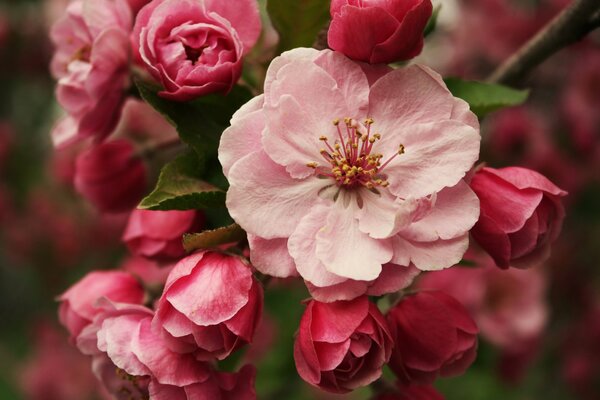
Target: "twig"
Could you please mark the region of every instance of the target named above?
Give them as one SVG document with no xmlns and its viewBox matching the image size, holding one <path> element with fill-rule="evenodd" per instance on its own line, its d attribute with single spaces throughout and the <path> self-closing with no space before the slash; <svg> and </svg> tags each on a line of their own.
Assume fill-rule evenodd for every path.
<svg viewBox="0 0 600 400">
<path fill-rule="evenodd" d="M 600 2 L 596 0 L 576 0 L 563 11 L 504 63 L 497 68 L 487 80 L 491 82 L 513 85 L 522 80 L 529 72 L 556 52 L 565 47 L 579 40 L 600 25 Z"/>
</svg>

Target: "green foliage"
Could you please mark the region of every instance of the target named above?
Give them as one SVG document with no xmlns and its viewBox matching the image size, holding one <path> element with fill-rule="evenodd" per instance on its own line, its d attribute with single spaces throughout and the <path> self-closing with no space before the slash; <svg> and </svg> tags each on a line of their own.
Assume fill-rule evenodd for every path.
<svg viewBox="0 0 600 400">
<path fill-rule="evenodd" d="M 161 89 L 150 83 L 138 79 L 135 83 L 142 98 L 166 118 L 176 129 L 182 141 L 194 149 L 199 156 L 208 160 L 216 157 L 216 153 L 221 135 L 224 129 L 228 127 L 232 115 L 253 96 L 246 87 L 235 86 L 228 95 L 211 94 L 189 102 L 177 102 L 165 99 L 157 95 Z"/>
<path fill-rule="evenodd" d="M 232 224 L 228 226 L 193 234 L 185 234 L 183 238 L 183 245 L 186 251 L 190 252 L 196 250 L 208 249 L 216 247 L 222 244 L 238 242 L 246 238 L 246 232 L 237 224 Z"/>
<path fill-rule="evenodd" d="M 529 94 L 529 90 L 519 90 L 510 88 L 502 85 L 473 81 L 467 81 L 456 78 L 446 78 L 445 81 L 452 94 L 468 102 L 473 112 L 480 118 L 481 118 L 492 112 L 502 108 L 514 106 L 524 103 L 527 99 Z"/>
<path fill-rule="evenodd" d="M 424 36 L 426 37 L 435 32 L 437 25 L 438 18 L 442 7 L 442 4 L 438 4 L 433 10 L 432 14 L 424 30 Z"/>
<path fill-rule="evenodd" d="M 154 210 L 184 210 L 210 208 L 223 206 L 225 202 L 225 192 L 200 179 L 203 171 L 203 164 L 199 159 L 196 153 L 190 151 L 181 155 L 163 167 L 155 188 L 140 204 L 138 208 Z"/>
<path fill-rule="evenodd" d="M 315 41 L 319 33 L 325 26 L 329 19 L 329 2 L 321 0 L 267 0 L 267 10 L 273 25 L 280 35 L 279 51 L 281 52 L 298 47 L 311 47 Z"/>
</svg>

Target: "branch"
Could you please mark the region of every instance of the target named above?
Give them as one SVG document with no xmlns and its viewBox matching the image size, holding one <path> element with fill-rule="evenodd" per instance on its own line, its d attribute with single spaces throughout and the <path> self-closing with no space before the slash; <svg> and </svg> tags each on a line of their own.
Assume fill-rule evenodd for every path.
<svg viewBox="0 0 600 400">
<path fill-rule="evenodd" d="M 571 5 L 564 10 L 505 62 L 496 69 L 487 80 L 491 82 L 514 85 L 526 77 L 529 72 L 559 50 L 581 39 L 600 25 L 600 2 L 596 0 L 574 0 Z"/>
</svg>

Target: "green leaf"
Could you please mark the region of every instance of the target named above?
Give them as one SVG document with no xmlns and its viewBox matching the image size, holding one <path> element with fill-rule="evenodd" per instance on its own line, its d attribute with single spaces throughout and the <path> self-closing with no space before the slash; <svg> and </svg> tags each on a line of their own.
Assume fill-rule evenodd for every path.
<svg viewBox="0 0 600 400">
<path fill-rule="evenodd" d="M 466 81 L 456 78 L 445 78 L 446 85 L 453 95 L 462 99 L 469 103 L 472 111 L 480 118 L 492 112 L 502 108 L 514 106 L 524 103 L 527 99 L 529 94 L 529 90 L 521 90 L 513 89 L 503 85 L 486 83 L 474 81 Z"/>
<path fill-rule="evenodd" d="M 186 251 L 190 252 L 196 250 L 213 248 L 226 243 L 238 242 L 246 238 L 246 232 L 237 224 L 233 224 L 231 225 L 199 233 L 189 234 L 185 234 L 183 238 L 183 245 Z"/>
<path fill-rule="evenodd" d="M 215 158 L 221 134 L 228 127 L 232 115 L 253 96 L 246 87 L 235 86 L 228 95 L 214 94 L 204 96 L 190 102 L 176 102 L 162 98 L 157 93 L 162 89 L 151 83 L 138 79 L 135 82 L 141 97 L 167 119 L 176 129 L 182 141 L 194 149 L 199 156 L 209 158 Z"/>
<path fill-rule="evenodd" d="M 329 8 L 330 2 L 322 0 L 267 0 L 267 10 L 273 25 L 280 35 L 279 50 L 281 52 L 298 47 L 311 47 L 317 38 L 318 34 L 326 25 L 329 19 Z"/>
<path fill-rule="evenodd" d="M 425 25 L 424 33 L 424 37 L 428 36 L 434 32 L 437 26 L 437 23 L 440 11 L 442 7 L 442 4 L 438 4 L 434 9 L 431 16 L 428 21 L 426 27 Z"/>
<path fill-rule="evenodd" d="M 225 202 L 225 192 L 199 179 L 203 171 L 203 164 L 196 154 L 192 151 L 185 153 L 163 167 L 155 189 L 140 203 L 139 208 L 154 210 L 185 210 L 222 207 Z"/>
</svg>

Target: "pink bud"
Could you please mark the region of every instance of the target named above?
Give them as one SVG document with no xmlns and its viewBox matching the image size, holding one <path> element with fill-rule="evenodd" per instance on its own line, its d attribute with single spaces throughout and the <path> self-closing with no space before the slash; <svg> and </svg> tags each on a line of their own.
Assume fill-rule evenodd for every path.
<svg viewBox="0 0 600 400">
<path fill-rule="evenodd" d="M 135 154 L 135 150 L 131 143 L 124 140 L 115 140 L 90 148 L 79 155 L 76 161 L 76 169 L 74 181 L 76 190 L 98 208 L 101 212 L 123 212 L 131 209 L 140 201 L 146 190 L 146 170 L 141 158 Z"/>
<path fill-rule="evenodd" d="M 178 259 L 186 254 L 182 244 L 182 235 L 200 229 L 204 224 L 204 214 L 195 210 L 183 211 L 156 211 L 136 209 L 132 211 L 122 238 L 129 249 L 134 255 L 165 261 Z"/>
<path fill-rule="evenodd" d="M 72 338 L 78 336 L 82 329 L 88 325 L 99 311 L 95 304 L 100 298 L 105 297 L 114 301 L 141 304 L 144 297 L 143 289 L 133 276 L 125 272 L 119 271 L 95 271 L 88 274 L 59 297 L 61 302 L 59 310 L 59 318 L 61 322 L 69 331 Z"/>
<path fill-rule="evenodd" d="M 395 342 L 395 346 L 389 365 L 401 381 L 420 384 L 430 384 L 439 376 L 454 376 L 462 374 L 469 367 L 476 357 L 477 339 L 478 328 L 464 307 L 455 299 L 442 292 L 422 292 L 406 297 L 387 313 L 387 320 Z"/>
<path fill-rule="evenodd" d="M 472 231 L 473 237 L 492 257 L 499 267 L 504 268 L 512 267 L 525 268 L 544 262 L 550 256 L 550 245 L 559 235 L 564 217 L 564 208 L 559 199 L 567 193 L 557 187 L 544 176 L 534 171 L 518 167 L 510 167 L 501 169 L 484 168 L 477 172 L 471 182 L 471 187 L 480 199 L 481 209 L 480 217 Z"/>
<path fill-rule="evenodd" d="M 172 350 L 181 353 L 192 353 L 197 360 L 223 359 L 235 350 L 251 341 L 262 312 L 263 295 L 261 287 L 253 277 L 250 267 L 243 262 L 241 258 L 213 252 L 203 252 L 194 254 L 180 261 L 170 273 L 162 295 L 158 302 L 154 323 L 154 327 L 162 331 L 164 339 Z"/>
<path fill-rule="evenodd" d="M 407 60 L 417 56 L 423 48 L 423 31 L 432 13 L 432 5 L 430 0 L 399 0 L 395 1 L 381 0 L 332 0 L 330 9 L 332 20 L 328 34 L 328 43 L 331 48 L 344 54 L 353 59 L 373 64 L 388 63 Z"/>
<path fill-rule="evenodd" d="M 179 101 L 189 100 L 212 92 L 228 92 L 240 77 L 242 68 L 242 58 L 254 45 L 260 33 L 261 25 L 257 2 L 253 0 L 239 0 L 233 1 L 211 0 L 198 1 L 190 0 L 154 0 L 141 9 L 136 19 L 132 40 L 139 59 L 156 80 L 161 82 L 165 90 L 159 93 L 163 97 Z"/>
<path fill-rule="evenodd" d="M 294 348 L 294 357 L 298 372 L 305 381 L 326 391 L 337 393 L 346 393 L 375 381 L 381 376 L 383 365 L 389 360 L 393 344 L 392 338 L 384 318 L 374 304 L 369 302 L 367 297 L 363 296 L 351 301 L 341 301 L 330 303 L 323 303 L 313 300 L 309 302 L 301 320 Z"/>
</svg>

